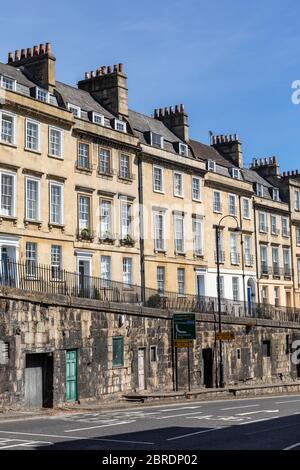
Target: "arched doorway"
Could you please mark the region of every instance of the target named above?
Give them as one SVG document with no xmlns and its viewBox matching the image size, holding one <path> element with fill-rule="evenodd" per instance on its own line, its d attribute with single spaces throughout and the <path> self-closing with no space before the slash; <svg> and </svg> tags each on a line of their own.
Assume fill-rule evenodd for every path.
<svg viewBox="0 0 300 470">
<path fill-rule="evenodd" d="M 255 282 L 253 278 L 249 278 L 247 282 L 247 305 L 248 315 L 252 315 L 252 311 L 256 302 L 256 295 Z"/>
</svg>

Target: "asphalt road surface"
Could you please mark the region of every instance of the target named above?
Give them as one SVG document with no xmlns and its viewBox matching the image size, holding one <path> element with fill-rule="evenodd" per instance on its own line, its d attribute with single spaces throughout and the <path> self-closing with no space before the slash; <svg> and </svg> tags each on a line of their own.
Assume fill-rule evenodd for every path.
<svg viewBox="0 0 300 470">
<path fill-rule="evenodd" d="M 204 402 L 192 401 L 156 406 L 134 405 L 129 409 L 82 413 L 71 413 L 55 416 L 46 416 L 42 418 L 10 420 L 0 418 L 0 450 L 34 449 L 61 450 L 78 449 L 95 450 L 208 450 L 224 449 L 255 450 L 259 449 L 280 450 L 300 450 L 300 395 L 290 395 Z"/>
</svg>

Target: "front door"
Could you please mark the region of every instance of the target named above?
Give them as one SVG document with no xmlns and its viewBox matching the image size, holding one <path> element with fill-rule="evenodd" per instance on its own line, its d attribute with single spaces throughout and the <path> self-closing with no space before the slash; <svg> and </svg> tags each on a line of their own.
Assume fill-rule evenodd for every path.
<svg viewBox="0 0 300 470">
<path fill-rule="evenodd" d="M 15 249 L 11 247 L 1 246 L 0 269 L 0 284 L 4 285 L 15 286 L 16 284 L 17 274 L 16 276 L 17 270 L 15 260 Z"/>
<path fill-rule="evenodd" d="M 139 390 L 143 390 L 146 388 L 145 385 L 145 350 L 144 348 L 140 348 L 139 350 L 138 348 L 138 376 Z"/>
<path fill-rule="evenodd" d="M 203 369 L 203 385 L 207 388 L 212 388 L 213 386 L 213 350 L 210 348 L 204 348 L 206 349 L 202 349 Z"/>
<path fill-rule="evenodd" d="M 29 408 L 43 408 L 43 356 L 40 354 L 27 354 L 26 357 L 25 380 L 25 406 Z"/>
<path fill-rule="evenodd" d="M 79 296 L 84 297 L 90 297 L 91 291 L 91 263 L 90 259 L 79 259 L 78 262 L 79 285 Z"/>
<path fill-rule="evenodd" d="M 77 400 L 77 350 L 67 350 L 66 353 L 66 400 L 69 402 L 73 402 Z"/>
</svg>

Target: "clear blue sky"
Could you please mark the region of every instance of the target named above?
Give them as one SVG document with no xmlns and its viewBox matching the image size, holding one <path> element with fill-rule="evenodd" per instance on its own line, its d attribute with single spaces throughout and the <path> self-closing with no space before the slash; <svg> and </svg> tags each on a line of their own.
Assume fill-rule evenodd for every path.
<svg viewBox="0 0 300 470">
<path fill-rule="evenodd" d="M 278 156 L 282 170 L 300 168 L 300 105 L 293 105 L 291 101 L 291 83 L 300 78 L 300 4 L 287 0 L 213 0 L 209 1 L 197 0 L 136 0 L 122 1 L 82 0 L 42 2 L 38 0 L 11 0 L 2 4 L 0 21 L 1 35 L 0 60 L 6 62 L 7 52 L 29 47 L 36 43 L 51 41 L 57 60 L 57 79 L 74 85 L 89 70 L 94 70 L 100 66 L 123 62 L 128 78 L 130 108 L 150 115 L 154 108 L 184 103 L 189 116 L 191 136 L 208 144 L 208 130 L 217 133 L 238 133 L 242 139 L 246 163 L 254 157 Z"/>
</svg>

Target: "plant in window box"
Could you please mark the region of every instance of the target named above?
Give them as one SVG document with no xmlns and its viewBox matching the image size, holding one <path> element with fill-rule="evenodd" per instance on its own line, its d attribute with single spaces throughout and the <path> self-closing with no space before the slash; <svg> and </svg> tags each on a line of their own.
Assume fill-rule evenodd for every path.
<svg viewBox="0 0 300 470">
<path fill-rule="evenodd" d="M 91 233 L 90 229 L 86 228 L 82 228 L 80 232 L 80 236 L 83 240 L 87 240 L 91 239 Z"/>
<path fill-rule="evenodd" d="M 121 241 L 120 241 L 122 245 L 129 246 L 134 246 L 135 242 L 135 241 L 131 235 L 129 234 L 126 235 L 126 236 L 121 239 Z"/>
<path fill-rule="evenodd" d="M 110 231 L 106 231 L 102 234 L 101 235 L 100 240 L 105 243 L 114 243 L 115 239 L 113 235 Z"/>
</svg>

